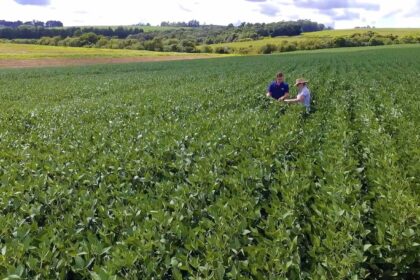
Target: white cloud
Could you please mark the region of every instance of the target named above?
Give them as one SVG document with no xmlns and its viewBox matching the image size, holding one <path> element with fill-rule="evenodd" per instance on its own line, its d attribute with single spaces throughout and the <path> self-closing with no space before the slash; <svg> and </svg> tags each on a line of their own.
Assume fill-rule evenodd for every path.
<svg viewBox="0 0 420 280">
<path fill-rule="evenodd" d="M 23 5 L 46 6 L 50 4 L 50 0 L 15 0 L 16 3 Z"/>
<path fill-rule="evenodd" d="M 321 10 L 327 10 L 339 8 L 360 8 L 366 10 L 379 10 L 380 6 L 376 1 L 365 1 L 361 2 L 353 0 L 294 0 L 294 4 L 297 6 L 316 9 Z"/>
<path fill-rule="evenodd" d="M 61 20 L 65 26 L 78 25 L 127 25 L 142 22 L 157 25 L 164 21 L 188 21 L 194 19 L 201 23 L 226 25 L 230 23 L 241 22 L 272 22 L 286 20 L 308 19 L 337 28 L 349 28 L 374 23 L 376 27 L 420 27 L 420 0 L 400 0 L 397 5 L 392 1 L 368 0 L 337 0 L 333 1 L 307 0 L 174 0 L 126 0 L 112 1 L 90 0 L 1 0 L 0 5 L 0 19 L 12 21 L 20 20 L 25 21 L 34 20 Z M 16 2 L 26 3 L 31 5 L 23 5 Z M 44 5 L 47 1 L 50 5 Z"/>
<path fill-rule="evenodd" d="M 279 7 L 272 4 L 264 3 L 260 5 L 260 10 L 263 15 L 266 15 L 272 17 L 276 16 L 279 12 L 280 11 Z"/>
</svg>

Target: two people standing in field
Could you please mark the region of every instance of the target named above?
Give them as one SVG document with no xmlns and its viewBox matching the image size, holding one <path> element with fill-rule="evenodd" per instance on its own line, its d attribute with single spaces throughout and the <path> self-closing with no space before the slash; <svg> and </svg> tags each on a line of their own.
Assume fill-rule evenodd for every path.
<svg viewBox="0 0 420 280">
<path fill-rule="evenodd" d="M 282 72 L 278 72 L 276 75 L 276 81 L 273 81 L 268 87 L 267 92 L 267 96 L 286 103 L 300 103 L 305 106 L 307 114 L 310 112 L 310 108 L 311 96 L 310 91 L 307 86 L 308 81 L 302 78 L 296 79 L 295 85 L 298 89 L 298 93 L 296 97 L 289 99 L 289 88 L 288 84 L 284 82 L 284 76 Z"/>
</svg>

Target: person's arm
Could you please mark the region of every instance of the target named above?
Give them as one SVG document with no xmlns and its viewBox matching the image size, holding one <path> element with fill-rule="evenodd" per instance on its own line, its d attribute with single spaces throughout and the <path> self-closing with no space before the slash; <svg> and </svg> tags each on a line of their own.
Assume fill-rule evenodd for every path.
<svg viewBox="0 0 420 280">
<path fill-rule="evenodd" d="M 286 92 L 283 96 L 279 98 L 279 101 L 283 101 L 289 97 L 289 92 Z"/>
<path fill-rule="evenodd" d="M 268 91 L 266 94 L 267 97 L 272 97 L 271 92 Z"/>
<path fill-rule="evenodd" d="M 304 100 L 304 96 L 300 94 L 295 98 L 293 99 L 284 99 L 283 101 L 287 103 L 292 103 L 303 102 Z"/>
<path fill-rule="evenodd" d="M 289 86 L 286 82 L 286 84 L 284 84 L 285 88 L 285 92 L 284 90 L 285 94 L 280 98 L 279 97 L 279 101 L 282 101 L 288 98 L 289 96 Z"/>
</svg>

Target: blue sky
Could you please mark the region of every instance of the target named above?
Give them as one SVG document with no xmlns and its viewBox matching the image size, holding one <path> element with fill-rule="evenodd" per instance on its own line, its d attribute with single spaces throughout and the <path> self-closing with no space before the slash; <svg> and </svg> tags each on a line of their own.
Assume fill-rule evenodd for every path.
<svg viewBox="0 0 420 280">
<path fill-rule="evenodd" d="M 202 24 L 221 24 L 226 25 L 230 23 L 237 24 L 241 22 L 273 22 L 287 20 L 309 19 L 338 29 L 369 25 L 379 27 L 420 27 L 420 0 L 381 1 L 377 0 L 339 0 L 331 1 L 309 0 L 171 0 L 154 0 L 150 1 L 134 0 L 103 1 L 97 0 L 0 0 L 0 19 L 12 21 L 20 20 L 24 21 L 37 20 L 45 21 L 50 20 L 61 20 L 65 26 L 92 25 L 128 25 L 142 22 L 158 25 L 163 21 L 188 21 L 193 19 L 197 20 Z"/>
</svg>

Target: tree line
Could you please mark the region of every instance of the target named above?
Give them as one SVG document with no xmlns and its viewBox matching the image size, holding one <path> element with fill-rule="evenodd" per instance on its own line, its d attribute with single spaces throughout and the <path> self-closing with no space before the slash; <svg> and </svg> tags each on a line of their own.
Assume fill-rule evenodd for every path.
<svg viewBox="0 0 420 280">
<path fill-rule="evenodd" d="M 57 36 L 61 38 L 74 37 L 78 37 L 85 33 L 93 32 L 97 35 L 112 37 L 116 37 L 120 39 L 123 39 L 130 35 L 134 34 L 138 34 L 144 32 L 143 28 L 135 27 L 122 27 L 122 26 L 115 28 L 107 27 L 109 28 L 87 27 L 77 27 L 55 28 L 47 28 L 40 26 L 34 26 L 22 25 L 14 28 L 10 27 L 0 28 L 0 38 L 12 40 L 13 39 L 39 39 L 43 37 L 55 37 Z"/>
<path fill-rule="evenodd" d="M 328 48 L 367 46 L 397 44 L 420 43 L 420 36 L 381 35 L 373 31 L 357 32 L 349 36 L 317 38 L 301 38 L 297 40 L 283 40 L 277 44 L 270 43 L 259 47 L 247 46 L 236 47 L 228 46 L 210 46 L 214 44 L 257 40 L 265 37 L 288 36 L 294 36 L 306 32 L 319 31 L 327 28 L 323 25 L 307 20 L 270 23 L 241 23 L 238 27 L 231 24 L 227 26 L 211 25 L 200 25 L 198 21 L 172 23 L 164 22 L 161 26 L 178 27 L 168 29 L 164 28 L 146 32 L 138 26 L 132 26 L 112 28 L 82 27 L 52 28 L 45 28 L 25 25 L 12 28 L 0 28 L 0 37 L 16 43 L 23 43 L 56 46 L 85 47 L 143 50 L 171 52 L 181 52 L 226 53 L 235 53 L 242 54 L 284 52 Z M 189 27 L 180 27 L 176 25 L 189 25 Z"/>
<path fill-rule="evenodd" d="M 202 25 L 197 21 L 193 20 L 188 22 L 162 22 L 161 26 L 178 27 L 169 29 L 163 28 L 156 28 L 146 32 L 138 26 L 130 26 L 113 28 L 109 27 L 81 27 L 47 28 L 35 24 L 31 26 L 24 25 L 13 28 L 0 28 L 0 38 L 10 39 L 15 42 L 56 46 L 87 47 L 145 50 L 155 51 L 174 52 L 241 53 L 267 53 L 311 49 L 350 46 L 373 45 L 417 42 L 417 38 L 400 38 L 393 36 L 384 37 L 374 33 L 356 34 L 350 38 L 344 37 L 329 39 L 307 39 L 296 42 L 283 41 L 280 45 L 268 44 L 261 47 L 257 50 L 253 47 L 236 48 L 219 46 L 213 47 L 208 45 L 225 43 L 258 40 L 265 37 L 292 36 L 299 35 L 303 32 L 321 31 L 327 28 L 323 25 L 309 20 L 285 21 L 270 23 L 242 23 L 237 26 L 230 24 L 226 26 L 216 25 Z"/>
<path fill-rule="evenodd" d="M 37 21 L 30 22 L 33 24 L 25 24 L 19 25 L 15 22 L 0 28 L 0 38 L 7 39 L 39 39 L 43 37 L 54 37 L 58 36 L 63 39 L 69 37 L 78 37 L 82 34 L 91 32 L 103 36 L 132 39 L 136 38 L 140 40 L 165 39 L 173 38 L 182 39 L 192 39 L 197 41 L 196 43 L 206 42 L 208 44 L 222 42 L 231 42 L 246 39 L 258 39 L 262 37 L 291 36 L 299 35 L 303 32 L 319 31 L 325 29 L 325 25 L 307 20 L 290 21 L 286 21 L 271 23 L 243 23 L 238 26 L 231 24 L 227 26 L 207 25 L 200 25 L 199 21 L 193 20 L 186 23 L 184 22 L 173 23 L 167 22 L 162 22 L 161 26 L 181 27 L 175 29 L 167 30 L 163 29 L 145 33 L 143 29 L 135 26 L 120 27 L 114 28 L 82 27 L 48 28 L 43 22 Z"/>
<path fill-rule="evenodd" d="M 21 21 L 12 21 L 0 20 L 0 27 L 3 27 L 16 28 L 20 26 L 32 26 L 49 28 L 56 27 L 63 27 L 63 23 L 61 21 L 51 20 L 45 22 L 36 20 L 23 22 Z"/>
<path fill-rule="evenodd" d="M 173 22 L 165 21 L 161 22 L 160 26 L 164 26 L 179 27 L 199 27 L 200 25 L 199 21 L 195 20 L 192 20 L 188 22 Z"/>
</svg>

